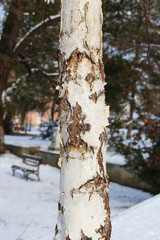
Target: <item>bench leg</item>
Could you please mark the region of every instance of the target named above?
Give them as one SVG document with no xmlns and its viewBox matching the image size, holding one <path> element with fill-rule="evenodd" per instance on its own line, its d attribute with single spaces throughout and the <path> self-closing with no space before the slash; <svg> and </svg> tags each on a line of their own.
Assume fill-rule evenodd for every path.
<svg viewBox="0 0 160 240">
<path fill-rule="evenodd" d="M 26 174 L 26 181 L 28 181 L 29 177 L 28 178 L 28 174 Z"/>
<path fill-rule="evenodd" d="M 39 173 L 38 175 L 37 173 L 38 181 L 40 181 Z"/>
<path fill-rule="evenodd" d="M 28 180 L 28 174 L 25 170 L 24 173 L 24 177 L 26 180 L 27 182 Z"/>
<path fill-rule="evenodd" d="M 35 174 L 37 176 L 38 180 L 39 182 L 40 180 L 40 178 L 38 173 L 32 173 Z"/>
<path fill-rule="evenodd" d="M 15 172 L 17 168 L 13 167 L 12 170 L 12 175 L 15 176 Z"/>
</svg>

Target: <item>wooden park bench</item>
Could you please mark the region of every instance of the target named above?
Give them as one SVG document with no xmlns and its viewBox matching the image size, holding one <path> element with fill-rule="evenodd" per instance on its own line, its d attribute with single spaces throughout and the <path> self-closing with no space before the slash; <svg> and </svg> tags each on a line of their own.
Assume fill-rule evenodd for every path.
<svg viewBox="0 0 160 240">
<path fill-rule="evenodd" d="M 27 181 L 29 179 L 29 175 L 32 174 L 36 175 L 38 179 L 38 181 L 40 181 L 39 172 L 39 168 L 42 158 L 38 156 L 33 155 L 23 154 L 22 157 L 22 163 L 18 164 L 19 165 L 14 165 L 11 167 L 13 172 L 13 176 L 15 175 L 15 171 L 18 170 L 22 171 L 24 173 L 24 177 L 26 178 Z"/>
</svg>

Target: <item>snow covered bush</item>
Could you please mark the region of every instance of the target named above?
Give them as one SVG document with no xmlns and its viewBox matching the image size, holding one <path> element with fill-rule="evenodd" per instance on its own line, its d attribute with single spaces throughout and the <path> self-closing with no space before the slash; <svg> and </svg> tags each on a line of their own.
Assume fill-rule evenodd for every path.
<svg viewBox="0 0 160 240">
<path fill-rule="evenodd" d="M 111 137 L 109 141 L 110 145 L 118 152 L 125 156 L 126 161 L 126 165 L 130 170 L 135 172 L 138 178 L 143 181 L 150 185 L 153 193 L 159 193 L 160 191 L 160 133 L 160 122 L 156 119 L 152 119 L 142 118 L 141 123 L 137 128 L 132 131 L 132 135 L 131 139 L 125 139 L 125 129 L 116 128 L 117 121 L 111 123 L 110 126 Z"/>
</svg>

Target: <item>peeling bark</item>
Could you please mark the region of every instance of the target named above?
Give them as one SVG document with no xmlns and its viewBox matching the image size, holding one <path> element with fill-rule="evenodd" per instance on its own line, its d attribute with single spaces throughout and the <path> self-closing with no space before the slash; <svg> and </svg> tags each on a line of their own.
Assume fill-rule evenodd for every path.
<svg viewBox="0 0 160 240">
<path fill-rule="evenodd" d="M 58 208 L 59 212 L 63 215 L 65 211 L 64 207 L 62 206 L 60 202 L 58 204 Z"/>
<path fill-rule="evenodd" d="M 96 104 L 97 100 L 97 93 L 95 92 L 96 93 L 91 94 L 89 98 L 95 102 Z"/>
<path fill-rule="evenodd" d="M 73 114 L 72 118 L 73 120 L 72 122 L 68 124 L 67 131 L 69 135 L 69 137 L 66 143 L 66 149 L 67 147 L 69 152 L 69 149 L 87 149 L 87 143 L 82 139 L 81 138 L 81 133 L 85 134 L 85 132 L 90 130 L 90 124 L 86 123 L 84 123 L 85 117 L 82 113 L 82 111 L 81 107 L 77 102 L 76 105 L 73 109 Z"/>
<path fill-rule="evenodd" d="M 76 240 L 109 240 L 111 231 L 108 192 L 109 183 L 106 171 L 105 154 L 107 145 L 106 130 L 108 112 L 105 104 L 104 87 L 105 83 L 102 59 L 102 44 L 101 33 L 102 23 L 101 0 L 75 0 L 62 1 L 62 16 L 60 44 L 60 49 L 58 52 L 58 56 L 60 64 L 60 95 L 61 115 L 60 119 L 61 153 L 62 164 L 61 173 L 61 187 L 58 222 L 55 235 L 54 240 L 61 240 L 65 239 Z"/>
<path fill-rule="evenodd" d="M 84 234 L 83 230 L 81 230 L 81 240 L 92 240 L 92 238 L 88 237 Z"/>
<path fill-rule="evenodd" d="M 93 74 L 91 73 L 89 73 L 86 77 L 86 79 L 85 79 L 88 83 L 90 87 L 90 90 L 92 90 L 92 83 L 94 82 L 95 78 Z"/>
<path fill-rule="evenodd" d="M 72 240 L 69 238 L 69 234 L 66 238 L 66 240 Z"/>
</svg>

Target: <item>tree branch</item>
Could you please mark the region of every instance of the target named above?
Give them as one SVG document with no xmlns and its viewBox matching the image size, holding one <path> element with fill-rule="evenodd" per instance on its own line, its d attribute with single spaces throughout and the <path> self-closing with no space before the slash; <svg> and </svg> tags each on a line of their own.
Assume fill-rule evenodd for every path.
<svg viewBox="0 0 160 240">
<path fill-rule="evenodd" d="M 26 0 L 21 1 L 17 0 L 13 0 L 9 8 L 9 12 L 6 20 L 4 26 L 2 34 L 0 41 L 0 53 L 8 56 L 12 56 L 13 50 L 15 47 L 17 41 L 18 35 L 22 25 L 23 21 L 24 14 L 24 10 L 26 6 L 27 2 Z"/>
<path fill-rule="evenodd" d="M 48 26 L 49 26 L 56 23 L 56 22 L 60 20 L 60 15 L 58 14 L 59 15 L 51 16 L 49 17 L 44 20 L 33 27 L 29 32 L 24 35 L 25 36 L 18 41 L 14 49 L 14 56 L 18 56 L 18 55 L 23 47 L 24 47 L 25 44 L 30 41 L 31 37 L 32 37 L 36 34 L 40 32 L 40 31 Z"/>
</svg>

